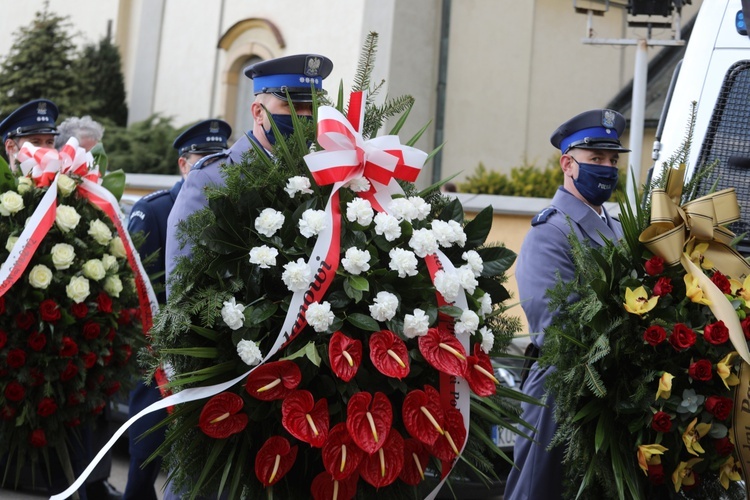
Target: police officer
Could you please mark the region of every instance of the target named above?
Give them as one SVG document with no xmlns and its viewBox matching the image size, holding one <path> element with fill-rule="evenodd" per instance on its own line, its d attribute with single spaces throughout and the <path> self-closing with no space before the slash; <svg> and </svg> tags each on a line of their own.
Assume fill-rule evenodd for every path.
<svg viewBox="0 0 750 500">
<path fill-rule="evenodd" d="M 287 98 L 287 91 L 299 116 L 312 116 L 312 91 L 322 91 L 322 82 L 331 72 L 333 65 L 329 58 L 314 54 L 300 54 L 255 63 L 244 70 L 245 75 L 253 80 L 254 100 L 250 108 L 253 119 L 253 128 L 239 139 L 229 150 L 206 158 L 191 170 L 169 216 L 166 249 L 167 288 L 169 292 L 169 281 L 178 257 L 188 255 L 191 251 L 189 244 L 182 248 L 176 237 L 178 223 L 208 205 L 205 193 L 205 186 L 224 184 L 219 170 L 221 165 L 241 163 L 243 154 L 252 149 L 251 140 L 271 155 L 276 139 L 268 117 L 269 112 L 281 135 L 288 137 L 293 131 L 290 108 Z"/>
<path fill-rule="evenodd" d="M 544 344 L 544 331 L 552 322 L 554 315 L 548 308 L 549 300 L 545 292 L 555 286 L 558 274 L 563 281 L 575 280 L 575 268 L 568 239 L 571 229 L 579 240 L 595 247 L 603 246 L 606 240 L 616 241 L 622 237 L 622 227 L 602 206 L 610 197 L 617 185 L 619 153 L 630 151 L 623 147 L 619 139 L 625 127 L 625 119 L 621 114 L 609 109 L 597 109 L 582 113 L 563 123 L 551 136 L 551 144 L 561 151 L 560 165 L 564 175 L 564 182 L 553 197 L 551 205 L 534 217 L 519 254 L 516 272 L 520 300 L 532 334 L 532 355 L 538 355 Z M 512 469 L 507 481 L 504 499 L 509 500 L 557 499 L 562 497 L 562 463 L 564 450 L 557 446 L 548 452 L 547 448 L 556 430 L 553 397 L 546 394 L 544 386 L 547 374 L 555 368 L 541 368 L 534 362 L 522 387 L 524 393 L 541 400 L 546 396 L 546 406 L 522 403 L 522 418 L 537 429 L 531 436 L 535 442 L 519 437 L 514 448 L 514 461 L 517 467 Z"/>
<path fill-rule="evenodd" d="M 165 303 L 165 293 L 163 289 L 165 264 L 164 253 L 167 236 L 167 220 L 188 173 L 193 165 L 203 157 L 222 151 L 227 148 L 227 142 L 232 130 L 229 124 L 221 120 L 206 120 L 192 126 L 175 139 L 173 146 L 179 154 L 178 165 L 182 178 L 169 190 L 158 191 L 144 197 L 134 205 L 130 215 L 128 229 L 131 234 L 143 232 L 146 238 L 138 250 L 145 257 L 156 252 L 159 256 L 145 268 L 149 275 L 160 275 L 151 281 L 155 286 L 159 303 Z M 160 469 L 161 459 L 157 459 L 144 466 L 144 462 L 164 440 L 164 428 L 142 437 L 141 435 L 166 417 L 166 412 L 162 410 L 148 415 L 135 422 L 129 430 L 129 440 L 130 462 L 128 480 L 123 499 L 153 500 L 157 498 L 154 483 Z M 149 386 L 141 382 L 131 391 L 129 401 L 129 416 L 131 417 L 162 397 L 156 384 L 153 380 Z"/>
<path fill-rule="evenodd" d="M 58 133 L 55 123 L 59 113 L 57 106 L 52 101 L 45 99 L 37 99 L 24 104 L 15 110 L 0 123 L 0 135 L 3 139 L 5 153 L 11 168 L 14 172 L 17 167 L 16 157 L 24 143 L 28 142 L 37 147 L 54 148 L 55 137 Z"/>
</svg>

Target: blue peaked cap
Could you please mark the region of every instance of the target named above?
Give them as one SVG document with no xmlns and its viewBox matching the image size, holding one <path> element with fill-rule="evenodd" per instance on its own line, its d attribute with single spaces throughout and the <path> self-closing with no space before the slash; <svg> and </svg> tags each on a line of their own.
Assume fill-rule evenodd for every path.
<svg viewBox="0 0 750 500">
<path fill-rule="evenodd" d="M 553 146 L 561 150 L 564 155 L 571 148 L 590 149 L 598 149 L 622 152 L 631 151 L 621 145 L 620 138 L 625 128 L 626 121 L 623 115 L 613 110 L 607 109 L 596 109 L 581 113 L 562 124 L 555 130 L 550 139 Z"/>
<path fill-rule="evenodd" d="M 322 81 L 331 73 L 333 66 L 332 60 L 324 56 L 315 54 L 299 54 L 258 62 L 249 66 L 244 71 L 245 75 L 253 80 L 253 91 L 255 95 L 263 93 L 270 93 L 281 99 L 286 100 L 286 91 L 294 102 L 312 102 L 312 89 L 322 92 Z"/>
<path fill-rule="evenodd" d="M 227 148 L 227 140 L 231 136 L 232 128 L 228 123 L 222 120 L 215 119 L 202 121 L 187 129 L 174 140 L 173 147 L 177 150 L 179 155 L 188 153 L 203 154 L 207 154 L 219 152 Z"/>
<path fill-rule="evenodd" d="M 10 138 L 41 134 L 59 135 L 55 122 L 59 114 L 58 108 L 52 101 L 45 99 L 38 99 L 29 102 L 17 108 L 0 123 L 0 135 L 4 141 Z"/>
</svg>

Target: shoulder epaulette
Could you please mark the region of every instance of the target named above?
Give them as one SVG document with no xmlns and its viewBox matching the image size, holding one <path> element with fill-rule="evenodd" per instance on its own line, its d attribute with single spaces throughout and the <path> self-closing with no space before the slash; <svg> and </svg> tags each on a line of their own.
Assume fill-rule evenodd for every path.
<svg viewBox="0 0 750 500">
<path fill-rule="evenodd" d="M 220 159 L 229 157 L 228 149 L 220 152 L 208 155 L 198 160 L 193 166 L 190 170 L 198 170 L 206 166 L 211 164 Z"/>
<path fill-rule="evenodd" d="M 531 222 L 531 226 L 536 226 L 547 222 L 548 219 L 558 211 L 555 207 L 547 207 L 534 217 Z"/>
<path fill-rule="evenodd" d="M 147 202 L 169 193 L 169 191 L 167 190 L 159 190 L 151 193 L 143 197 L 142 200 Z"/>
</svg>

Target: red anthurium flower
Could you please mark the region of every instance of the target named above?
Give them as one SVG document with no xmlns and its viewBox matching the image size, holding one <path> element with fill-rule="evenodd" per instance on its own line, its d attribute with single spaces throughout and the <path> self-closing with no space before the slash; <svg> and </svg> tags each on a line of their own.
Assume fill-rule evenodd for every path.
<svg viewBox="0 0 750 500">
<path fill-rule="evenodd" d="M 328 438 L 322 450 L 322 457 L 325 468 L 331 475 L 334 479 L 341 480 L 345 479 L 355 472 L 364 456 L 364 452 L 357 446 L 346 428 L 346 424 L 342 422 L 334 426 L 329 433 Z"/>
<path fill-rule="evenodd" d="M 402 418 L 407 431 L 415 438 L 425 444 L 430 445 L 434 443 L 443 432 L 443 427 L 444 413 L 440 401 L 440 394 L 432 387 L 426 384 L 425 391 L 418 390 L 414 390 L 408 393 L 404 400 L 402 408 Z"/>
<path fill-rule="evenodd" d="M 315 447 L 321 448 L 327 439 L 329 428 L 329 417 L 327 399 L 322 399 L 315 402 L 312 394 L 305 390 L 296 390 L 289 394 L 283 401 L 281 410 L 282 414 L 282 424 L 287 431 L 295 437 Z"/>
<path fill-rule="evenodd" d="M 466 438 L 467 432 L 464 426 L 462 414 L 456 408 L 449 407 L 444 409 L 445 418 L 444 431 L 444 435 L 440 436 L 433 445 L 428 448 L 431 454 L 444 461 L 451 461 L 458 456 Z"/>
<path fill-rule="evenodd" d="M 404 463 L 399 477 L 404 483 L 415 486 L 421 482 L 424 478 L 424 472 L 428 464 L 430 455 L 422 443 L 415 439 L 406 439 L 404 442 Z"/>
<path fill-rule="evenodd" d="M 257 453 L 255 460 L 255 470 L 256 476 L 265 487 L 275 484 L 290 470 L 296 459 L 298 448 L 297 446 L 291 446 L 288 440 L 280 436 L 273 436 L 266 441 Z"/>
<path fill-rule="evenodd" d="M 429 364 L 439 371 L 449 374 L 462 377 L 466 370 L 466 355 L 464 347 L 456 337 L 448 331 L 435 328 L 430 328 L 426 335 L 419 337 L 418 343 L 420 351 Z"/>
<path fill-rule="evenodd" d="M 265 364 L 258 367 L 248 376 L 245 387 L 248 394 L 262 401 L 268 401 L 282 399 L 296 389 L 301 381 L 301 373 L 298 366 L 292 361 L 285 360 Z"/>
<path fill-rule="evenodd" d="M 401 379 L 408 375 L 410 370 L 408 350 L 404 342 L 392 332 L 388 330 L 382 330 L 371 335 L 369 340 L 370 354 L 370 358 L 374 366 L 383 374 L 390 377 Z"/>
<path fill-rule="evenodd" d="M 384 445 L 392 424 L 393 418 L 391 403 L 385 394 L 381 392 L 375 393 L 374 398 L 367 392 L 360 392 L 353 395 L 348 402 L 346 425 L 350 435 L 358 446 L 368 454 L 373 454 Z"/>
<path fill-rule="evenodd" d="M 199 419 L 199 425 L 202 431 L 210 437 L 217 439 L 223 439 L 242 431 L 247 426 L 248 418 L 245 413 L 238 413 L 243 408 L 244 403 L 241 397 L 234 393 L 228 392 L 224 392 L 215 396 L 208 401 L 202 410 Z"/>
<path fill-rule="evenodd" d="M 336 376 L 348 383 L 356 374 L 361 363 L 362 357 L 362 342 L 343 335 L 340 331 L 336 331 L 331 337 L 329 344 L 329 356 L 331 367 Z"/>
<path fill-rule="evenodd" d="M 358 474 L 351 474 L 347 479 L 340 481 L 333 478 L 328 471 L 324 471 L 314 478 L 311 487 L 311 491 L 314 500 L 350 500 L 355 496 L 357 488 L 357 483 L 359 478 Z"/>
<path fill-rule="evenodd" d="M 464 376 L 473 392 L 482 397 L 487 397 L 496 393 L 496 385 L 500 382 L 493 376 L 493 370 L 489 356 L 481 349 L 481 345 L 478 343 L 474 345 L 474 355 L 467 358 L 467 369 Z"/>
<path fill-rule="evenodd" d="M 394 482 L 399 475 L 404 465 L 404 441 L 401 435 L 393 428 L 389 433 L 384 446 L 380 448 L 377 452 L 365 457 L 360 465 L 359 470 L 361 477 L 368 483 L 377 488 L 388 485 Z"/>
</svg>

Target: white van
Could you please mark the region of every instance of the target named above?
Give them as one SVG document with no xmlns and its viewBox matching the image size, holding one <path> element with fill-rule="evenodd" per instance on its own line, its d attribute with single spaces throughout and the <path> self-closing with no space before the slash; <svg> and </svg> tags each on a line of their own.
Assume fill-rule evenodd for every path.
<svg viewBox="0 0 750 500">
<path fill-rule="evenodd" d="M 688 164 L 688 177 L 695 169 L 718 160 L 718 164 L 712 175 L 699 189 L 703 195 L 717 179 L 717 189 L 735 187 L 743 219 L 730 228 L 737 234 L 748 233 L 737 249 L 746 254 L 750 253 L 750 40 L 745 19 L 750 20 L 750 1 L 745 1 L 747 10 L 744 14 L 741 0 L 704 0 L 702 4 L 686 49 L 685 57 L 680 65 L 671 98 L 665 106 L 666 114 L 660 125 L 661 133 L 657 132 L 657 142 L 654 147 L 654 157 L 656 170 L 678 150 L 685 139 L 692 101 L 697 103 L 697 115 Z"/>
</svg>

